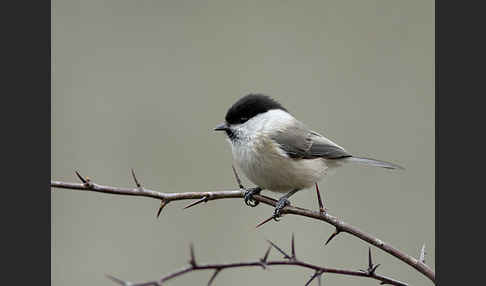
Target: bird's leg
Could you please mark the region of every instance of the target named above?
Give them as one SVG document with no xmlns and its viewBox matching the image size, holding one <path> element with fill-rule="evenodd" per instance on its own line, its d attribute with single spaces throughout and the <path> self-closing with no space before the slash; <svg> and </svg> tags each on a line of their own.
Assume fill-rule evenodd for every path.
<svg viewBox="0 0 486 286">
<path fill-rule="evenodd" d="M 253 188 L 247 189 L 244 195 L 244 198 L 245 204 L 251 207 L 254 207 L 258 205 L 259 203 L 259 202 L 254 200 L 253 197 L 253 195 L 258 194 L 262 191 L 262 188 L 258 187 Z"/>
<path fill-rule="evenodd" d="M 296 189 L 289 192 L 283 196 L 279 199 L 274 210 L 274 214 L 273 217 L 275 221 L 278 221 L 278 219 L 281 215 L 281 211 L 285 206 L 290 205 L 290 201 L 287 199 L 298 191 L 298 189 Z"/>
</svg>

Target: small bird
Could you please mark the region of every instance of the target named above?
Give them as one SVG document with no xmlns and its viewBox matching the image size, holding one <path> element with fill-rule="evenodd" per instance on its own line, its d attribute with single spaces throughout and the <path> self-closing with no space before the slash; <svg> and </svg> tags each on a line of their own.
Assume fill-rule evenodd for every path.
<svg viewBox="0 0 486 286">
<path fill-rule="evenodd" d="M 289 198 L 298 191 L 311 187 L 324 177 L 330 170 L 348 163 L 358 163 L 390 169 L 404 169 L 396 164 L 369 158 L 358 157 L 351 154 L 342 147 L 316 132 L 309 129 L 301 122 L 295 118 L 279 103 L 268 96 L 261 94 L 250 94 L 241 98 L 228 109 L 225 118 L 225 122 L 217 126 L 214 131 L 225 131 L 232 149 L 233 159 L 244 173 L 257 187 L 247 190 L 244 196 L 245 203 L 250 206 L 257 206 L 252 195 L 260 193 L 263 189 L 284 194 L 278 201 L 273 214 L 275 220 L 281 216 L 281 211 L 285 206 L 290 205 Z"/>
</svg>

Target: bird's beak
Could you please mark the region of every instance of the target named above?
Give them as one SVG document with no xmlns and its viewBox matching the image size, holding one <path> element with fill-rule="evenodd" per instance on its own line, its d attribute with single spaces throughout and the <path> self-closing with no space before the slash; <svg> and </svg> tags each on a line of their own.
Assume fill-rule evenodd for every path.
<svg viewBox="0 0 486 286">
<path fill-rule="evenodd" d="M 225 131 L 229 129 L 229 127 L 226 122 L 220 124 L 214 128 L 214 131 Z"/>
</svg>

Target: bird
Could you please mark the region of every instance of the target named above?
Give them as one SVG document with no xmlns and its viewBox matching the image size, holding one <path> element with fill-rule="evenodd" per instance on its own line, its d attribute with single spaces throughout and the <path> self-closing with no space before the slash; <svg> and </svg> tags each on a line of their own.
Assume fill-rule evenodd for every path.
<svg viewBox="0 0 486 286">
<path fill-rule="evenodd" d="M 290 204 L 289 198 L 297 192 L 313 186 L 331 171 L 346 164 L 354 163 L 379 167 L 387 169 L 405 169 L 394 163 L 368 158 L 360 157 L 353 155 L 339 145 L 322 135 L 310 129 L 303 123 L 297 119 L 284 107 L 276 100 L 265 94 L 251 93 L 240 98 L 227 110 L 224 121 L 213 130 L 225 132 L 232 151 L 233 160 L 249 180 L 257 186 L 246 190 L 244 196 L 244 200 L 246 204 L 253 207 L 257 205 L 252 196 L 258 194 L 263 190 L 285 194 L 279 198 L 272 216 L 276 221 L 281 216 L 281 212 L 284 207 Z"/>
</svg>

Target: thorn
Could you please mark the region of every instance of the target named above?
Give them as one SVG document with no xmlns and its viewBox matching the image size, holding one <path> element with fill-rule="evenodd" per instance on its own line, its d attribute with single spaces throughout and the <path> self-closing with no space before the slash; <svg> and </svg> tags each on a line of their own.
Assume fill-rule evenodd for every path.
<svg viewBox="0 0 486 286">
<path fill-rule="evenodd" d="M 130 285 L 132 283 L 124 281 L 113 276 L 108 274 L 105 274 L 105 276 L 114 282 L 118 284 L 126 286 L 126 285 Z"/>
<path fill-rule="evenodd" d="M 372 258 L 371 252 L 371 248 L 369 246 L 369 255 L 368 259 L 369 257 L 368 261 L 369 263 L 368 268 L 370 271 L 373 267 Z"/>
<path fill-rule="evenodd" d="M 331 235 L 327 240 L 325 243 L 326 246 L 334 237 L 338 235 L 341 231 L 340 229 L 336 227 L 335 232 L 332 234 Z"/>
<path fill-rule="evenodd" d="M 294 239 L 294 233 L 292 233 L 291 244 L 291 256 L 293 260 L 296 260 L 295 246 Z"/>
<path fill-rule="evenodd" d="M 316 270 L 314 274 L 311 277 L 306 283 L 304 286 L 308 286 L 315 278 L 318 278 L 319 282 L 319 286 L 320 284 L 320 276 L 321 276 L 323 272 L 318 270 Z"/>
<path fill-rule="evenodd" d="M 258 224 L 257 224 L 255 228 L 258 228 L 264 224 L 272 220 L 275 216 L 273 214 L 272 216 L 266 219 Z"/>
<path fill-rule="evenodd" d="M 169 201 L 163 200 L 161 200 L 161 204 L 158 210 L 156 217 L 159 218 L 159 217 L 161 213 L 161 212 L 166 205 L 167 205 Z"/>
<path fill-rule="evenodd" d="M 369 263 L 367 271 L 365 271 L 368 275 L 372 276 L 374 275 L 376 270 L 380 265 L 381 264 L 373 265 L 371 252 L 371 248 L 369 246 L 369 252 L 368 263 Z"/>
<path fill-rule="evenodd" d="M 420 252 L 419 259 L 419 261 L 425 264 L 425 254 L 426 256 L 425 247 L 425 243 L 424 243 Z"/>
<path fill-rule="evenodd" d="M 138 188 L 141 188 L 141 185 L 137 179 L 135 173 L 133 169 L 131 169 L 131 173 L 135 183 Z"/>
<path fill-rule="evenodd" d="M 266 269 L 265 265 L 266 265 L 267 260 L 272 247 L 271 245 L 270 245 L 264 255 L 263 258 L 260 259 L 260 261 L 262 264 L 263 269 Z"/>
<path fill-rule="evenodd" d="M 84 178 L 84 176 L 83 178 L 77 170 L 75 172 L 78 178 L 85 184 L 89 183 L 87 182 L 89 181 Z"/>
<path fill-rule="evenodd" d="M 210 286 L 213 281 L 217 275 L 221 270 L 222 269 L 219 268 L 215 269 L 215 270 L 213 274 L 208 282 L 208 284 L 206 285 Z"/>
<path fill-rule="evenodd" d="M 266 262 L 267 260 L 272 247 L 271 245 L 270 245 L 267 250 L 265 254 L 264 253 L 264 257 L 260 260 L 263 262 Z"/>
<path fill-rule="evenodd" d="M 194 269 L 197 266 L 194 253 L 194 248 L 192 242 L 190 245 L 190 260 L 189 262 Z"/>
<path fill-rule="evenodd" d="M 323 204 L 321 197 L 320 191 L 318 187 L 318 185 L 319 184 L 315 183 L 317 196 L 318 200 L 319 207 L 319 211 L 321 214 L 326 212 L 324 207 Z"/>
<path fill-rule="evenodd" d="M 285 256 L 283 257 L 290 260 L 292 259 L 292 258 L 280 248 L 275 244 L 269 240 L 266 241 L 269 242 L 271 245 L 272 246 L 276 249 Z"/>
<path fill-rule="evenodd" d="M 235 165 L 232 165 L 232 169 L 235 176 L 235 178 L 240 189 L 244 189 L 244 186 L 243 186 L 240 178 L 234 166 Z"/>
<path fill-rule="evenodd" d="M 186 209 L 194 206 L 203 202 L 207 202 L 209 200 L 209 196 L 207 195 L 202 198 L 184 207 L 184 209 Z"/>
</svg>

